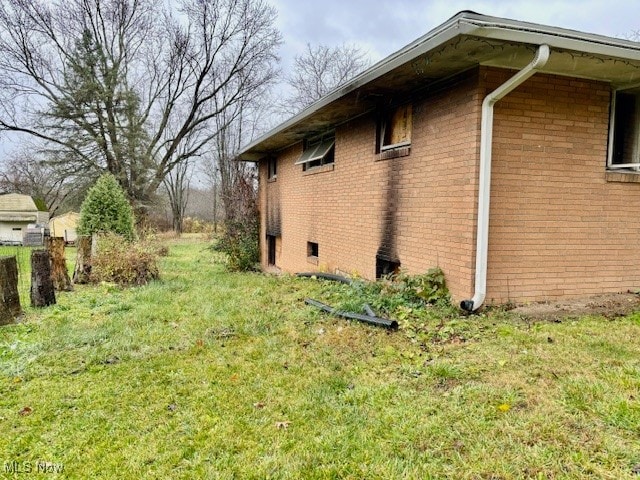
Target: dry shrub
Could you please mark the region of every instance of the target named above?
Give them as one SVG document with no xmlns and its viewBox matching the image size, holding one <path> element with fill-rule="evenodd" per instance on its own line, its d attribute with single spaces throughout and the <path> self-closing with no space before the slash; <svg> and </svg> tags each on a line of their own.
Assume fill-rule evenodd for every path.
<svg viewBox="0 0 640 480">
<path fill-rule="evenodd" d="M 212 235 L 213 233 L 214 227 L 212 223 L 196 218 L 188 217 L 183 218 L 182 233 L 202 233 L 208 235 Z"/>
<path fill-rule="evenodd" d="M 96 282 L 112 282 L 123 286 L 138 285 L 143 285 L 159 277 L 159 272 L 157 264 L 157 253 L 150 245 L 139 242 L 128 242 L 123 237 L 112 234 L 108 234 L 101 237 L 99 241 L 97 254 L 92 259 L 91 281 Z"/>
</svg>

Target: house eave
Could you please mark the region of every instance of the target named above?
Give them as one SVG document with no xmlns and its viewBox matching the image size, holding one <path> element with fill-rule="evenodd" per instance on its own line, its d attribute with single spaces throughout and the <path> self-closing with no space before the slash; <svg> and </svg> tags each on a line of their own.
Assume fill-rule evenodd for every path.
<svg viewBox="0 0 640 480">
<path fill-rule="evenodd" d="M 238 156 L 240 160 L 255 161 L 297 143 L 307 136 L 327 130 L 376 108 L 376 92 L 392 91 L 395 82 L 395 90 L 421 88 L 444 77 L 469 68 L 475 64 L 516 69 L 522 68 L 531 59 L 531 52 L 541 44 L 548 44 L 552 50 L 552 57 L 544 72 L 610 82 L 616 87 L 640 82 L 640 43 L 593 34 L 488 16 L 466 11 L 458 14 L 397 52 L 382 60 L 344 85 L 336 89 L 301 112 L 278 126 L 243 148 Z"/>
</svg>

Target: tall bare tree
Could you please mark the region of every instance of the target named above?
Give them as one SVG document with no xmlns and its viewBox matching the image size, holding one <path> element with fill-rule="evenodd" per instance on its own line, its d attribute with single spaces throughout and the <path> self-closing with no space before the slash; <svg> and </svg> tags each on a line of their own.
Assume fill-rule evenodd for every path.
<svg viewBox="0 0 640 480">
<path fill-rule="evenodd" d="M 180 0 L 174 3 L 177 14 L 171 12 L 163 0 L 3 0 L 0 4 L 0 130 L 20 132 L 42 139 L 64 159 L 58 164 L 72 173 L 97 174 L 105 170 L 113 173 L 138 207 L 143 206 L 170 172 L 185 160 L 199 154 L 218 133 L 220 116 L 259 95 L 275 77 L 276 50 L 281 37 L 274 25 L 276 11 L 261 0 Z"/>
<path fill-rule="evenodd" d="M 346 44 L 334 47 L 323 45 L 314 46 L 307 44 L 305 52 L 295 57 L 292 73 L 285 80 L 292 90 L 292 94 L 284 101 L 283 109 L 286 113 L 292 115 L 297 113 L 355 76 L 370 65 L 368 55 L 357 46 Z"/>
</svg>

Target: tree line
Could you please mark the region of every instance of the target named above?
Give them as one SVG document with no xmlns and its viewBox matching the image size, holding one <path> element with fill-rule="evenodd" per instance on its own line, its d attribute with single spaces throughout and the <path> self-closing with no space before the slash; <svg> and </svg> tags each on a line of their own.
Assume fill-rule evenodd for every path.
<svg viewBox="0 0 640 480">
<path fill-rule="evenodd" d="M 309 45 L 296 58 L 291 72 L 280 72 L 278 53 L 283 39 L 276 26 L 277 11 L 263 0 L 178 0 L 169 8 L 163 0 L 5 0 L 0 3 L 0 133 L 9 132 L 23 144 L 0 164 L 0 190 L 29 194 L 44 201 L 52 213 L 79 206 L 86 191 L 105 171 L 112 174 L 126 193 L 138 219 L 146 219 L 160 194 L 168 198 L 175 230 L 180 231 L 185 212 L 191 178 L 196 170 L 212 184 L 212 202 L 219 202 L 222 211 L 232 217 L 255 199 L 254 167 L 235 160 L 239 148 L 286 116 L 295 114 L 369 65 L 367 57 L 358 47 L 347 45 L 334 47 Z M 287 92 L 274 102 L 282 85 L 287 85 Z"/>
</svg>

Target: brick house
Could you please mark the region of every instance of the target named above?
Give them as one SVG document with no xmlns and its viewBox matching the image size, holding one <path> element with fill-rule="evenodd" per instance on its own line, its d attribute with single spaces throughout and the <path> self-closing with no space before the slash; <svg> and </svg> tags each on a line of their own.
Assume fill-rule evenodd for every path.
<svg viewBox="0 0 640 480">
<path fill-rule="evenodd" d="M 240 159 L 258 162 L 262 265 L 290 272 L 317 270 L 357 274 L 372 279 L 400 268 L 417 275 L 436 265 L 443 269 L 453 298 L 465 309 L 474 310 L 484 303 L 539 301 L 640 288 L 640 256 L 634 251 L 640 240 L 640 43 L 540 25 L 462 12 L 424 36 L 380 62 L 243 149 Z"/>
</svg>

